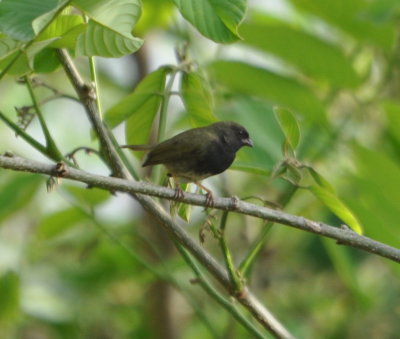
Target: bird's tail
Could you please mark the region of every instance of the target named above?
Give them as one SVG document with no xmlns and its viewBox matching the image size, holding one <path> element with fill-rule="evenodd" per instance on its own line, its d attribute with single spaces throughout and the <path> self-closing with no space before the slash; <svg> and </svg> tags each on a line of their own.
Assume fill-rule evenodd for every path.
<svg viewBox="0 0 400 339">
<path fill-rule="evenodd" d="M 127 148 L 136 151 L 148 151 L 155 147 L 153 146 L 155 145 L 145 144 L 142 144 L 138 145 L 120 145 L 120 148 Z"/>
</svg>

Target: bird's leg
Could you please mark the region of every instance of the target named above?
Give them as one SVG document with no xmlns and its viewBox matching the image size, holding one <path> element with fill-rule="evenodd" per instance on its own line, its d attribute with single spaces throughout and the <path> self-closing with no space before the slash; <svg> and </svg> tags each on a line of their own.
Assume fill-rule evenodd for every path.
<svg viewBox="0 0 400 339">
<path fill-rule="evenodd" d="M 199 182 L 195 182 L 196 185 L 202 189 L 207 192 L 206 195 L 206 206 L 209 207 L 213 207 L 214 205 L 214 203 L 213 194 L 211 190 L 207 188 Z"/>
<path fill-rule="evenodd" d="M 175 193 L 173 197 L 174 200 L 182 200 L 184 197 L 184 193 L 182 189 L 178 186 L 176 186 L 175 189 Z"/>
<path fill-rule="evenodd" d="M 171 178 L 171 176 L 174 180 L 175 189 L 175 193 L 173 197 L 174 200 L 182 200 L 184 197 L 184 193 L 182 189 L 180 187 L 178 179 L 172 175 L 168 173 L 168 181 L 169 183 L 169 178 Z"/>
</svg>

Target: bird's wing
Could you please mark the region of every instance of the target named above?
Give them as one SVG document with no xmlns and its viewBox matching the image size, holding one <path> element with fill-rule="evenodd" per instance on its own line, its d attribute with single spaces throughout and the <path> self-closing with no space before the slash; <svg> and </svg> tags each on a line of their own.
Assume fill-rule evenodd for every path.
<svg viewBox="0 0 400 339">
<path fill-rule="evenodd" d="M 191 158 L 201 156 L 201 154 L 205 152 L 209 146 L 217 137 L 211 133 L 207 133 L 207 136 L 202 132 L 195 130 L 190 130 L 180 134 L 157 145 L 149 152 L 143 166 L 171 163 L 171 162 L 180 161 Z"/>
</svg>

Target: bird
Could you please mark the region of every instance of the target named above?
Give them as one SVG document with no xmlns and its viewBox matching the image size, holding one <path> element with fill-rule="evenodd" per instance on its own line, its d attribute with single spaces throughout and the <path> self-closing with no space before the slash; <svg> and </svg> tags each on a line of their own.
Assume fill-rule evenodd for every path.
<svg viewBox="0 0 400 339">
<path fill-rule="evenodd" d="M 183 198 L 184 194 L 179 185 L 180 182 L 194 183 L 206 192 L 206 206 L 213 206 L 213 195 L 211 190 L 201 184 L 201 180 L 221 173 L 228 169 L 235 159 L 236 152 L 244 146 L 254 147 L 254 144 L 249 135 L 248 131 L 238 123 L 230 121 L 220 121 L 206 126 L 189 129 L 166 140 L 154 145 L 122 145 L 121 148 L 126 148 L 134 150 L 142 150 L 149 151 L 146 156 L 142 165 L 144 167 L 161 164 L 165 166 L 167 170 L 167 176 L 173 177 L 176 185 L 174 198 L 178 200 Z"/>
</svg>

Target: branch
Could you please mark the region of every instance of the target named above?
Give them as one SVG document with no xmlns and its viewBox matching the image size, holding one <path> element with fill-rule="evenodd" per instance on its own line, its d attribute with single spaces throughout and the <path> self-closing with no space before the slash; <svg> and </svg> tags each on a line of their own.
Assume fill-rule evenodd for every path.
<svg viewBox="0 0 400 339">
<path fill-rule="evenodd" d="M 247 203 L 236 198 L 222 198 L 216 197 L 214 200 L 214 208 L 227 211 L 231 211 L 275 222 L 334 239 L 338 241 L 338 243 L 361 249 L 368 252 L 381 256 L 400 263 L 400 249 L 395 248 L 356 233 L 349 229 L 336 227 L 297 216 L 284 212 L 253 204 Z M 14 170 L 45 174 L 55 176 L 59 176 L 111 191 L 118 191 L 136 194 L 141 194 L 153 196 L 170 200 L 174 200 L 175 190 L 165 187 L 157 186 L 153 184 L 144 182 L 139 182 L 97 175 L 65 166 L 65 170 L 62 174 L 56 172 L 54 164 L 46 164 L 30 160 L 15 156 L 0 156 L 0 167 Z M 206 207 L 206 197 L 202 195 L 190 193 L 185 193 L 182 202 L 189 204 Z M 225 271 L 223 277 L 219 280 L 225 285 L 229 279 Z M 158 207 L 159 211 L 165 212 Z"/>
<path fill-rule="evenodd" d="M 85 183 L 91 186 L 102 188 L 113 192 L 116 191 L 127 192 L 140 202 L 145 209 L 159 220 L 161 224 L 172 237 L 178 241 L 222 284 L 229 293 L 233 294 L 233 289 L 227 272 L 216 262 L 214 258 L 192 239 L 178 224 L 173 221 L 168 213 L 152 199 L 147 195 L 170 199 L 174 198 L 175 191 L 165 187 L 158 186 L 148 183 L 97 175 L 69 167 L 63 163 L 53 164 L 47 164 L 15 156 L 10 154 L 0 156 L 0 168 L 10 169 L 16 171 L 20 171 L 45 174 L 47 175 L 61 177 Z M 293 337 L 286 329 L 257 299 L 249 290 L 244 289 L 240 295 L 232 295 L 253 315 L 255 319 L 267 329 L 277 338 L 291 339 Z M 195 194 L 186 194 L 184 202 L 186 202 L 201 206 L 206 206 L 206 201 L 204 196 Z M 232 205 L 232 200 L 228 198 L 219 198 L 215 200 L 215 205 L 220 209 L 231 209 Z"/>
</svg>

